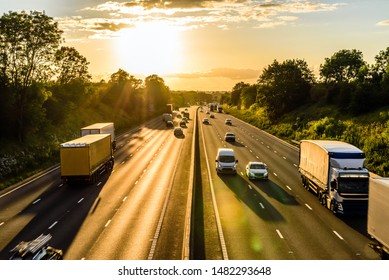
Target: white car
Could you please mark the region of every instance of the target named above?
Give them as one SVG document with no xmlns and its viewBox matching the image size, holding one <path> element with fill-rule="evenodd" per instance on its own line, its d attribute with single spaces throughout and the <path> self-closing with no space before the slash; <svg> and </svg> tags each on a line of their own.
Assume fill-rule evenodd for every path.
<svg viewBox="0 0 389 280">
<path fill-rule="evenodd" d="M 245 171 L 246 175 L 250 180 L 259 179 L 268 180 L 268 171 L 267 166 L 265 163 L 261 162 L 249 162 L 246 166 Z"/>
</svg>

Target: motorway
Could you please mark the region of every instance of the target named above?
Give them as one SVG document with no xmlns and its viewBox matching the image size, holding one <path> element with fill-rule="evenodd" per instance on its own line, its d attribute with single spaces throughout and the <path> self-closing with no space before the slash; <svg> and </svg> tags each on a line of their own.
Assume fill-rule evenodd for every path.
<svg viewBox="0 0 389 280">
<path fill-rule="evenodd" d="M 298 171 L 298 149 L 227 114 L 217 113 L 207 126 L 200 121 L 209 115 L 199 111 L 197 122 L 195 116 L 196 107 L 190 107 L 191 119 L 184 130 L 185 138 L 178 138 L 157 118 L 118 137 L 114 168 L 111 174 L 102 174 L 98 183 L 92 185 L 70 186 L 61 184 L 59 166 L 18 187 L 0 193 L 0 259 L 9 259 L 9 250 L 21 241 L 31 240 L 43 233 L 51 233 L 53 237 L 51 245 L 64 251 L 64 258 L 72 260 L 88 259 L 97 260 L 145 260 L 149 259 L 166 260 L 192 259 L 233 260 L 259 259 L 274 260 L 380 259 L 370 247 L 366 231 L 366 217 L 337 217 L 318 203 L 316 196 L 303 189 Z M 220 147 L 230 147 L 234 149 L 239 161 L 237 175 L 217 175 L 215 168 L 216 151 Z M 269 166 L 269 181 L 249 181 L 243 174 L 247 161 L 263 161 Z M 225 143 L 224 134 L 229 130 L 237 135 L 236 143 Z M 232 119 L 232 126 L 226 126 L 224 122 L 226 118 Z M 187 254 L 190 241 L 192 255 Z M 194 196 L 192 208 L 192 186 Z M 188 218 L 192 218 L 189 225 Z"/>
<path fill-rule="evenodd" d="M 187 205 L 189 181 L 189 169 L 191 158 L 193 123 L 190 119 L 183 138 L 174 137 L 172 129 L 167 129 L 161 119 L 157 118 L 133 130 L 118 137 L 114 168 L 111 174 L 101 174 L 100 181 L 92 185 L 62 185 L 60 178 L 60 169 L 56 168 L 28 183 L 0 195 L 0 260 L 9 258 L 9 250 L 21 241 L 31 240 L 43 233 L 51 233 L 53 238 L 49 244 L 64 251 L 64 258 L 73 260 L 82 259 L 182 259 L 184 243 L 183 239 Z M 194 108 L 190 114 L 194 114 Z"/>
<path fill-rule="evenodd" d="M 378 259 L 377 255 L 368 245 L 370 241 L 367 237 L 366 228 L 366 217 L 337 217 L 319 203 L 316 196 L 303 188 L 298 171 L 298 149 L 250 125 L 223 113 L 214 113 L 215 119 L 211 118 L 203 111 L 199 116 L 200 146 L 204 154 L 204 160 L 208 162 L 203 168 L 209 168 L 209 178 L 203 178 L 203 186 L 209 185 L 211 196 L 214 192 L 215 210 L 215 217 L 219 224 L 218 233 L 221 246 L 222 259 L 244 260 L 249 259 L 284 260 L 335 260 Z M 215 160 L 217 149 L 221 147 L 233 148 L 238 160 L 238 175 L 216 175 Z M 269 167 L 269 181 L 249 181 L 244 173 L 245 165 L 250 161 L 264 161 Z M 234 132 L 237 138 L 236 142 L 224 142 L 224 136 L 226 132 Z M 207 118 L 211 121 L 209 125 L 200 123 L 203 118 Z M 232 119 L 232 126 L 225 125 L 225 118 Z M 206 248 L 204 252 L 212 252 Z"/>
</svg>

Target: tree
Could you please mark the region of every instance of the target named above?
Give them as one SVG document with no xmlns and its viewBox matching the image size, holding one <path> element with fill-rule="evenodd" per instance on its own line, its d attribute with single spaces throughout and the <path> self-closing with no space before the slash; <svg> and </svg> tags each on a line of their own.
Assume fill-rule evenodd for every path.
<svg viewBox="0 0 389 280">
<path fill-rule="evenodd" d="M 231 94 L 231 101 L 232 105 L 240 105 L 241 99 L 241 94 L 243 89 L 250 86 L 250 84 L 242 82 L 238 82 L 233 88 Z"/>
<path fill-rule="evenodd" d="M 120 84 L 128 80 L 130 76 L 130 74 L 124 70 L 123 69 L 119 69 L 119 70 L 111 75 L 110 78 L 109 82 L 111 83 Z"/>
<path fill-rule="evenodd" d="M 39 97 L 35 99 L 33 94 L 29 94 L 29 88 L 38 83 L 48 82 L 54 73 L 52 66 L 54 61 L 54 54 L 60 43 L 62 31 L 58 28 L 58 24 L 51 18 L 40 12 L 35 11 L 28 14 L 25 12 L 11 12 L 3 15 L 0 19 L 0 67 L 3 79 L 7 87 L 10 88 L 15 96 L 15 109 L 17 113 L 18 133 L 19 142 L 24 140 L 25 129 L 26 107 L 35 102 L 37 103 L 42 102 L 43 99 Z M 36 105 L 41 107 L 41 104 Z"/>
<path fill-rule="evenodd" d="M 257 92 L 257 85 L 253 84 L 255 85 L 251 85 L 242 89 L 241 95 L 242 105 L 247 109 L 256 102 Z"/>
<path fill-rule="evenodd" d="M 59 74 L 57 79 L 60 84 L 67 84 L 75 80 L 79 80 L 85 82 L 89 82 L 92 76 L 88 72 L 88 67 L 89 63 L 86 58 L 81 55 L 75 48 L 71 47 L 66 47 L 62 46 L 55 54 L 55 59 L 56 65 L 58 69 Z"/>
<path fill-rule="evenodd" d="M 165 84 L 164 79 L 155 74 L 148 76 L 145 80 L 145 93 L 146 103 L 149 107 L 149 112 L 162 112 L 165 108 L 167 103 L 171 103 L 171 94 L 169 88 Z"/>
<path fill-rule="evenodd" d="M 306 61 L 297 59 L 295 60 L 287 60 L 282 63 L 280 63 L 276 60 L 264 70 L 258 80 L 258 94 L 257 99 L 260 106 L 264 106 L 266 111 L 271 119 L 277 118 L 283 114 L 288 112 L 306 103 L 309 97 L 311 87 L 314 82 L 314 76 L 312 72 L 308 67 Z"/>
<path fill-rule="evenodd" d="M 344 82 L 349 83 L 355 80 L 360 77 L 360 69 L 366 65 L 366 63 L 363 59 L 363 55 L 361 51 L 353 49 L 354 50 L 341 50 L 333 54 L 331 58 L 325 58 L 325 63 L 320 66 L 320 75 L 325 83 L 342 83 Z"/>
</svg>

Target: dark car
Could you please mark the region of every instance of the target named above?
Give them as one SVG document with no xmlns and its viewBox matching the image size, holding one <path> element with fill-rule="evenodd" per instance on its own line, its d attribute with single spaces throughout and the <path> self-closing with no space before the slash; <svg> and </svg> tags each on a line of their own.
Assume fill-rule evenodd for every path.
<svg viewBox="0 0 389 280">
<path fill-rule="evenodd" d="M 180 123 L 180 127 L 185 128 L 187 127 L 185 119 L 184 121 L 183 119 Z"/>
<path fill-rule="evenodd" d="M 183 129 L 179 127 L 178 127 L 174 129 L 174 135 L 177 137 L 182 137 L 184 136 Z"/>
<path fill-rule="evenodd" d="M 232 121 L 230 119 L 226 119 L 225 122 L 226 125 L 230 125 L 231 126 L 232 125 Z"/>
<path fill-rule="evenodd" d="M 210 118 L 215 118 L 215 115 L 214 114 L 210 114 Z"/>
<path fill-rule="evenodd" d="M 174 126 L 173 122 L 171 121 L 167 121 L 166 123 L 166 127 L 169 128 L 173 128 Z"/>
<path fill-rule="evenodd" d="M 225 135 L 225 141 L 228 142 L 235 142 L 235 134 L 231 132 L 227 132 Z"/>
<path fill-rule="evenodd" d="M 11 255 L 10 260 L 63 260 L 63 254 L 62 250 L 56 249 L 48 245 L 48 243 L 52 237 L 50 234 L 44 235 L 43 234 L 31 241 L 22 241 L 10 251 Z"/>
<path fill-rule="evenodd" d="M 209 124 L 209 122 L 208 118 L 204 118 L 202 122 L 204 123 L 202 124 Z"/>
</svg>

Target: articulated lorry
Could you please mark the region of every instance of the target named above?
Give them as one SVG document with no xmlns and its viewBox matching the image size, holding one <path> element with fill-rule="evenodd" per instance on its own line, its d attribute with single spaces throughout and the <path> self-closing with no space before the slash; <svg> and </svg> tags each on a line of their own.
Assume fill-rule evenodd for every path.
<svg viewBox="0 0 389 280">
<path fill-rule="evenodd" d="M 302 140 L 300 143 L 299 168 L 303 185 L 308 190 L 312 190 L 317 196 L 322 205 L 326 207 L 336 214 L 362 214 L 366 215 L 368 204 L 368 196 L 369 174 L 368 170 L 364 167 L 365 155 L 363 151 L 350 144 L 339 141 L 323 140 Z"/>
<path fill-rule="evenodd" d="M 81 137 L 86 135 L 93 134 L 109 134 L 111 135 L 111 139 L 112 149 L 115 150 L 116 148 L 115 132 L 114 123 L 110 122 L 106 123 L 97 123 L 84 127 L 80 129 L 80 135 Z"/>
<path fill-rule="evenodd" d="M 105 171 L 111 171 L 114 164 L 114 159 L 111 144 L 111 134 L 91 134 L 60 144 L 60 153 L 61 175 L 62 180 L 66 183 L 81 181 L 87 181 L 91 183 L 95 182 L 100 174 Z"/>
<path fill-rule="evenodd" d="M 382 259 L 389 259 L 389 178 L 384 178 L 380 177 L 378 178 L 371 178 L 369 184 L 369 197 L 368 210 L 367 229 L 368 233 L 376 242 L 372 246 L 376 251 L 380 253 Z"/>
</svg>

